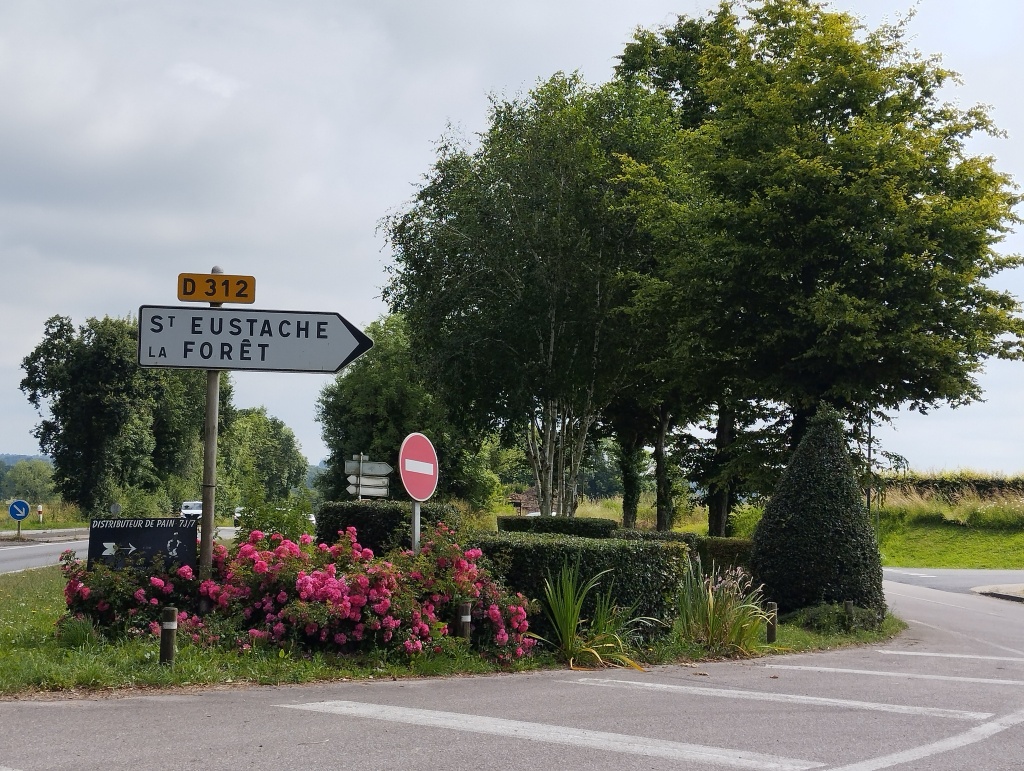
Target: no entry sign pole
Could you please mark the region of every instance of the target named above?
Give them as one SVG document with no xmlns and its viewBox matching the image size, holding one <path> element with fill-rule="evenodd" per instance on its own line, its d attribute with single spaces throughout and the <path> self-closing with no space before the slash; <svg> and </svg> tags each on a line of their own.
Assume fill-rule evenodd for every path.
<svg viewBox="0 0 1024 771">
<path fill-rule="evenodd" d="M 430 498 L 436 490 L 438 479 L 438 462 L 436 452 L 430 440 L 422 433 L 413 433 L 406 437 L 401 446 L 399 456 L 399 473 L 404 487 L 413 500 L 412 509 L 412 545 L 414 554 L 419 554 L 420 534 L 420 503 Z"/>
</svg>

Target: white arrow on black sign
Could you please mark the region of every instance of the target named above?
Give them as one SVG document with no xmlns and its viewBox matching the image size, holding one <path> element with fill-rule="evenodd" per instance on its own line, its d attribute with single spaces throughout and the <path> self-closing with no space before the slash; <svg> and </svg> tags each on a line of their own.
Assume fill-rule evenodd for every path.
<svg viewBox="0 0 1024 771">
<path fill-rule="evenodd" d="M 118 551 L 122 551 L 126 550 L 120 547 L 115 543 L 111 542 L 103 542 L 104 550 L 101 556 L 111 556 L 116 555 Z M 127 547 L 128 555 L 132 554 L 136 549 L 130 542 Z"/>
<path fill-rule="evenodd" d="M 338 313 L 224 308 L 194 308 L 183 306 L 144 306 L 139 311 L 138 361 L 141 367 L 308 372 L 336 372 L 372 347 L 373 341 Z"/>
</svg>

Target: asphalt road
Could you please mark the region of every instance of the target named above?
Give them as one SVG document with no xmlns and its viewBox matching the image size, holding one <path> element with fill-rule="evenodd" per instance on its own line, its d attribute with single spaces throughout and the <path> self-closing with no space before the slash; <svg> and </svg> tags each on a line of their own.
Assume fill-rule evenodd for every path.
<svg viewBox="0 0 1024 771">
<path fill-rule="evenodd" d="M 80 557 L 84 557 L 88 547 L 88 537 L 75 539 L 64 539 L 52 542 L 33 540 L 27 543 L 4 540 L 0 540 L 0 573 L 6 573 L 57 564 L 60 554 L 67 549 L 74 549 Z"/>
<path fill-rule="evenodd" d="M 969 593 L 975 587 L 999 585 L 1024 585 L 1024 570 L 973 570 L 951 569 L 901 568 L 884 568 L 883 573 L 886 580 L 898 583 L 927 587 L 948 592 Z"/>
<path fill-rule="evenodd" d="M 43 699 L 0 703 L 0 771 L 78 768 L 131 769 L 344 769 L 443 768 L 455 771 L 530 768 L 593 769 L 827 769 L 853 771 L 893 768 L 935 771 L 1022 769 L 1024 759 L 1024 604 L 886 581 L 887 599 L 910 628 L 896 640 L 881 646 L 685 666 L 663 666 L 644 672 L 612 670 L 396 681 L 343 682 L 310 686 L 226 688 L 109 698 Z"/>
</svg>

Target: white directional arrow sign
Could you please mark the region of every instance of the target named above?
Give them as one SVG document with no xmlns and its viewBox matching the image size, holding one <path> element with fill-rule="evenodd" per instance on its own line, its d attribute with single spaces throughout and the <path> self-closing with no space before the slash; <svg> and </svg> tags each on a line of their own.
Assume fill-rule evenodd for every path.
<svg viewBox="0 0 1024 771">
<path fill-rule="evenodd" d="M 345 463 L 345 474 L 359 474 L 375 476 L 385 476 L 392 473 L 394 469 L 387 462 L 347 460 Z"/>
<path fill-rule="evenodd" d="M 346 480 L 353 485 L 362 485 L 364 488 L 369 487 L 387 487 L 390 480 L 386 477 L 349 475 Z"/>
<path fill-rule="evenodd" d="M 224 308 L 203 308 L 143 305 L 139 312 L 138 360 L 141 367 L 190 368 L 212 370 L 244 370 L 335 373 L 371 348 L 374 342 L 338 313 Z"/>
<path fill-rule="evenodd" d="M 366 497 L 387 497 L 389 493 L 388 487 L 361 487 L 353 484 L 347 486 L 347 490 L 350 494 L 359 495 Z"/>
</svg>

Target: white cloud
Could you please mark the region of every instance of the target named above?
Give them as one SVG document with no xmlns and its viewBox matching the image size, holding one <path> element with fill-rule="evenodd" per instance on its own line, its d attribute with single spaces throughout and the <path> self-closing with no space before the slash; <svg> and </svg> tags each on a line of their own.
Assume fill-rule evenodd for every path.
<svg viewBox="0 0 1024 771">
<path fill-rule="evenodd" d="M 168 72 L 170 79 L 179 85 L 194 87 L 209 94 L 226 99 L 232 98 L 244 86 L 243 82 L 208 67 L 189 62 L 180 62 L 171 67 Z"/>
</svg>

